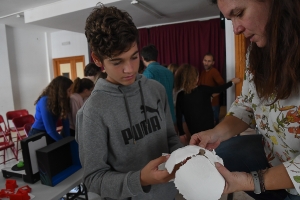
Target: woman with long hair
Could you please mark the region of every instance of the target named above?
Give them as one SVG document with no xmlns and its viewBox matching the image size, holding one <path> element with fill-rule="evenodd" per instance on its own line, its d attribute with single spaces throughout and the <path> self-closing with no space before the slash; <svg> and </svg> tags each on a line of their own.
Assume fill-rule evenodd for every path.
<svg viewBox="0 0 300 200">
<path fill-rule="evenodd" d="M 70 98 L 71 111 L 69 114 L 70 130 L 70 134 L 71 136 L 75 136 L 75 135 L 76 115 L 78 110 L 81 108 L 85 100 L 90 96 L 92 91 L 94 87 L 94 85 L 93 81 L 87 78 L 82 78 L 82 79 L 78 77 L 74 81 L 74 83 L 72 87 L 72 90 Z"/>
<path fill-rule="evenodd" d="M 203 85 L 197 85 L 199 76 L 198 70 L 191 65 L 187 64 L 182 64 L 179 68 L 176 73 L 175 80 L 175 91 L 180 91 L 177 96 L 176 107 L 176 112 L 177 124 L 179 132 L 179 135 L 186 135 L 183 128 L 182 123 L 182 118 L 184 117 L 189 131 L 191 135 L 198 132 L 210 129 L 214 127 L 214 117 L 212 108 L 211 103 L 211 98 L 212 94 L 221 92 L 225 90 L 234 84 L 239 82 L 241 80 L 238 78 L 234 78 L 226 84 L 220 86 L 214 87 Z M 191 136 L 187 135 L 188 142 Z"/>
<path fill-rule="evenodd" d="M 29 136 L 42 132 L 46 132 L 55 142 L 61 139 L 65 136 L 70 136 L 69 127 L 69 121 L 67 117 L 70 110 L 70 102 L 69 97 L 71 93 L 71 87 L 73 83 L 70 79 L 63 76 L 58 76 L 52 80 L 49 84 L 43 91 L 41 95 L 36 100 L 34 105 L 36 105 L 35 121 L 28 135 Z M 62 131 L 63 135 L 58 133 L 56 130 L 58 120 L 62 120 L 63 127 Z"/>
<path fill-rule="evenodd" d="M 210 149 L 216 149 L 217 154 L 223 158 L 225 167 L 217 163 L 216 167 L 223 176 L 226 183 L 223 193 L 229 193 L 237 191 L 245 191 L 255 199 L 267 200 L 300 199 L 300 103 L 300 17 L 299 13 L 300 7 L 300 1 L 264 0 L 213 0 L 212 3 L 217 3 L 220 10 L 226 18 L 232 20 L 234 34 L 242 34 L 252 42 L 248 49 L 247 60 L 242 92 L 233 103 L 226 118 L 213 129 L 193 135 L 190 144 L 195 144 Z M 250 127 L 256 128 L 259 134 L 247 136 L 233 137 Z"/>
</svg>

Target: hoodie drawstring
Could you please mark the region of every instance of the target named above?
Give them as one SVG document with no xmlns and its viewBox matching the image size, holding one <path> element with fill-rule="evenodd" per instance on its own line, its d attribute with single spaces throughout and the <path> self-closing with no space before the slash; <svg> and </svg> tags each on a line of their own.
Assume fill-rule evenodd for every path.
<svg viewBox="0 0 300 200">
<path fill-rule="evenodd" d="M 119 85 L 118 90 L 123 94 L 125 103 L 126 110 L 130 125 L 130 129 L 132 134 L 134 144 L 136 144 L 136 141 L 134 132 L 133 128 L 132 121 L 129 108 L 128 103 L 127 97 L 125 93 L 121 90 L 120 86 Z M 148 130 L 148 121 L 146 109 L 145 104 L 144 97 L 141 85 L 141 81 L 138 81 L 139 85 L 139 87 L 141 95 L 142 105 L 144 110 L 144 114 L 146 126 L 146 130 Z"/>
<path fill-rule="evenodd" d="M 130 129 L 132 134 L 134 144 L 136 143 L 135 139 L 135 135 L 133 131 L 132 124 L 132 122 L 130 112 L 129 110 L 127 97 L 125 93 L 121 90 L 120 85 L 118 88 L 119 90 L 123 95 L 125 102 L 126 111 L 127 113 L 130 125 Z"/>
<path fill-rule="evenodd" d="M 144 111 L 144 114 L 146 126 L 146 130 L 148 130 L 148 121 L 146 109 L 145 104 L 143 92 L 141 85 L 141 81 L 138 81 L 140 90 L 142 103 Z"/>
</svg>

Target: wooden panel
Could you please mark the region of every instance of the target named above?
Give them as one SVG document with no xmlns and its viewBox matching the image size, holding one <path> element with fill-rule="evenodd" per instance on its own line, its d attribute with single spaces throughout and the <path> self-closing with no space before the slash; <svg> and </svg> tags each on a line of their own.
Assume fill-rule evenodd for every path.
<svg viewBox="0 0 300 200">
<path fill-rule="evenodd" d="M 241 35 L 235 35 L 235 77 L 237 77 L 241 79 L 241 82 L 235 86 L 235 95 L 236 96 L 240 95 L 242 88 L 243 81 L 244 77 L 244 73 L 246 65 L 246 56 L 247 42 L 243 34 L 239 34 Z"/>
<path fill-rule="evenodd" d="M 79 62 L 83 64 L 83 70 L 85 66 L 85 63 L 84 56 L 76 56 L 72 57 L 68 57 L 60 58 L 53 59 L 54 75 L 55 78 L 61 74 L 60 69 L 60 64 L 64 64 L 69 63 L 71 66 L 71 75 L 70 79 L 74 80 L 73 81 L 77 78 L 77 74 L 76 63 L 80 63 Z M 80 73 L 81 74 L 84 72 Z"/>
</svg>

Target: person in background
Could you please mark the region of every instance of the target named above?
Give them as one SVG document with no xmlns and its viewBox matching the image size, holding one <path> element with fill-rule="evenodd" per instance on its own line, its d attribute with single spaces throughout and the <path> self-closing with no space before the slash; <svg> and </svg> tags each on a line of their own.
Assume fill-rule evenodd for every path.
<svg viewBox="0 0 300 200">
<path fill-rule="evenodd" d="M 70 101 L 69 97 L 71 93 L 71 87 L 73 83 L 69 78 L 62 76 L 58 76 L 51 81 L 48 86 L 44 89 L 42 93 L 37 99 L 34 104 L 36 106 L 35 121 L 28 135 L 28 137 L 41 132 L 45 132 L 54 140 L 52 141 L 57 141 L 65 137 L 70 135 L 69 125 L 69 121 L 67 117 L 70 110 Z M 58 120 L 62 120 L 63 129 L 62 131 L 63 135 L 58 133 L 56 130 Z"/>
<path fill-rule="evenodd" d="M 142 74 L 145 69 L 145 68 L 144 64 L 142 60 L 140 60 L 138 73 L 141 74 Z"/>
<path fill-rule="evenodd" d="M 100 70 L 102 69 L 99 67 L 94 63 L 90 63 L 87 65 L 86 66 L 84 70 L 84 76 L 89 79 L 93 81 L 95 84 L 99 78 L 106 78 L 106 75 L 104 70 Z"/>
<path fill-rule="evenodd" d="M 198 70 L 193 66 L 188 64 L 184 64 L 178 69 L 175 78 L 175 85 L 180 87 L 181 91 L 177 94 L 176 109 L 177 125 L 179 132 L 180 136 L 186 135 L 187 143 L 189 143 L 190 137 L 189 133 L 185 133 L 182 125 L 183 123 L 182 119 L 184 116 L 189 131 L 191 135 L 198 132 L 210 129 L 214 127 L 214 117 L 212 108 L 211 103 L 211 95 L 214 93 L 219 93 L 225 90 L 231 86 L 235 84 L 240 82 L 240 78 L 234 78 L 226 84 L 220 86 L 214 87 L 203 85 L 197 85 L 199 76 Z"/>
<path fill-rule="evenodd" d="M 176 71 L 179 67 L 177 64 L 173 63 L 169 64 L 167 67 L 173 74 L 174 77 L 176 72 Z"/>
<path fill-rule="evenodd" d="M 83 79 L 77 78 L 76 78 L 72 87 L 72 90 L 70 98 L 71 111 L 69 114 L 70 130 L 70 134 L 71 136 L 75 136 L 75 135 L 76 115 L 78 110 L 82 107 L 85 100 L 90 96 L 92 91 L 94 87 L 94 85 L 93 81 L 87 78 L 81 78 Z"/>
<path fill-rule="evenodd" d="M 300 47 L 300 19 L 299 15 L 300 1 L 266 0 L 262 1 L 250 0 L 214 0 L 225 17 L 232 21 L 234 34 L 242 34 L 251 41 L 246 57 L 246 67 L 242 91 L 233 103 L 226 117 L 213 129 L 195 134 L 192 137 L 190 144 L 216 150 L 217 154 L 224 160 L 225 167 L 216 162 L 216 168 L 222 175 L 226 182 L 224 193 L 230 193 L 238 191 L 245 191 L 255 199 L 260 200 L 300 200 L 300 195 L 300 139 L 299 135 L 300 115 Z M 234 137 L 248 128 L 256 126 L 260 134 Z"/>
<path fill-rule="evenodd" d="M 207 53 L 204 55 L 203 62 L 204 70 L 201 72 L 199 80 L 199 85 L 205 85 L 213 87 L 218 86 L 225 84 L 225 83 L 219 72 L 216 68 L 212 67 L 214 66 L 214 57 L 211 53 Z M 220 107 L 220 100 L 219 95 L 220 94 L 216 93 L 212 95 L 212 99 L 211 104 L 213 109 L 214 115 L 214 123 L 215 125 L 219 123 Z"/>
<path fill-rule="evenodd" d="M 177 64 L 172 63 L 170 64 L 169 64 L 167 68 L 173 73 L 174 78 L 173 95 L 173 101 L 175 113 L 175 118 L 176 116 L 176 103 L 177 95 L 180 90 L 181 89 L 175 90 L 175 80 L 176 72 L 179 67 Z M 180 137 L 180 141 L 185 145 L 189 144 L 187 142 L 186 136 L 189 135 L 189 131 L 183 116 L 182 123 L 183 123 L 182 125 L 184 130 L 186 134 L 187 135 L 181 136 Z M 175 128 L 176 132 L 178 135 L 179 137 L 179 132 L 178 130 L 177 123 L 175 123 Z"/>
<path fill-rule="evenodd" d="M 143 75 L 150 79 L 153 79 L 157 81 L 162 84 L 165 88 L 168 97 L 168 101 L 170 109 L 172 115 L 172 119 L 175 126 L 176 119 L 175 117 L 175 113 L 173 101 L 173 92 L 174 76 L 172 72 L 165 67 L 161 65 L 157 62 L 158 52 L 157 48 L 153 45 L 152 44 L 147 46 L 146 46 L 141 50 L 141 54 L 142 60 L 146 68 L 143 73 Z"/>
<path fill-rule="evenodd" d="M 98 80 L 92 93 L 77 114 L 75 136 L 79 146 L 80 159 L 83 169 L 83 180 L 89 191 L 100 195 L 101 199 L 162 200 L 173 200 L 178 192 L 173 182 L 168 182 L 174 177 L 174 173 L 170 174 L 165 170 L 158 170 L 158 166 L 167 160 L 168 156 L 162 156 L 162 153 L 169 153 L 183 146 L 175 132 L 168 104 L 168 99 L 164 88 L 161 84 L 138 73 L 140 57 L 138 49 L 139 33 L 129 14 L 114 7 L 107 7 L 101 4 L 92 11 L 86 20 L 85 33 L 92 52 L 92 58 L 98 66 L 106 70 L 107 78 Z"/>
</svg>

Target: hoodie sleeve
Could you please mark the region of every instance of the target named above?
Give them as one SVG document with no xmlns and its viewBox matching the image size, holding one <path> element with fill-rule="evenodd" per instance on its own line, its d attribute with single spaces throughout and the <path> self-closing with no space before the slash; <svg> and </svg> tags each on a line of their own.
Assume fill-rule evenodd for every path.
<svg viewBox="0 0 300 200">
<path fill-rule="evenodd" d="M 80 160 L 84 171 L 83 180 L 89 191 L 99 194 L 103 198 L 122 199 L 135 196 L 142 193 L 145 193 L 140 183 L 140 171 L 131 171 L 127 173 L 116 172 L 107 162 L 108 154 L 108 145 L 107 147 L 108 140 L 107 131 L 100 119 L 89 118 L 89 116 L 85 115 L 83 109 L 80 109 L 77 114 L 76 119 L 77 122 L 76 127 L 76 139 L 79 145 L 79 150 Z"/>
</svg>

